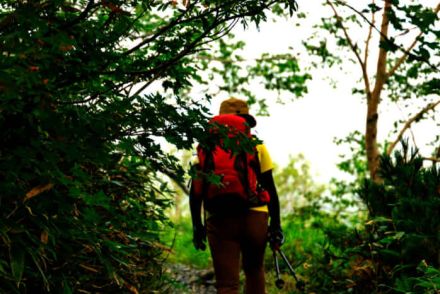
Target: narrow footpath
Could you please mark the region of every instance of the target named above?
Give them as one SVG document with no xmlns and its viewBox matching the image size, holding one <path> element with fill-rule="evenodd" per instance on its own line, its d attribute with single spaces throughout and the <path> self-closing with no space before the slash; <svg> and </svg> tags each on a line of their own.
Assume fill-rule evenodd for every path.
<svg viewBox="0 0 440 294">
<path fill-rule="evenodd" d="M 175 281 L 166 292 L 170 294 L 215 294 L 216 292 L 214 284 L 215 282 L 214 277 L 214 273 L 213 269 L 202 269 L 202 270 L 189 267 L 190 266 L 179 264 L 169 264 L 167 267 L 166 272 L 171 278 L 171 279 Z"/>
</svg>

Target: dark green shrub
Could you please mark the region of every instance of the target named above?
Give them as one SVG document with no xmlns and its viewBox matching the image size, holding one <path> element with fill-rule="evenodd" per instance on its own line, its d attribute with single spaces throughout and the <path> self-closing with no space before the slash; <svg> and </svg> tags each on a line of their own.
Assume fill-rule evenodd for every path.
<svg viewBox="0 0 440 294">
<path fill-rule="evenodd" d="M 393 157 L 382 156 L 380 174 L 382 180 L 379 184 L 366 179 L 362 187 L 357 192 L 368 208 L 369 218 L 363 230 L 357 232 L 350 229 L 332 230 L 327 233 L 328 241 L 325 257 L 308 274 L 311 278 L 309 285 L 310 289 L 324 289 L 330 293 L 438 293 L 440 286 L 440 280 L 438 275 L 440 250 L 440 170 L 435 164 L 430 167 L 424 167 L 422 158 L 414 151 L 410 151 L 408 145 L 403 143 L 402 151 L 395 153 Z"/>
<path fill-rule="evenodd" d="M 423 272 L 417 266 L 421 263 L 438 269 L 440 265 L 440 169 L 435 163 L 430 167 L 424 167 L 423 158 L 419 156 L 417 150 L 410 150 L 407 143 L 402 143 L 402 151 L 394 153 L 394 158 L 382 156 L 380 174 L 383 182 L 379 184 L 366 180 L 364 188 L 360 191 L 360 195 L 367 205 L 371 218 L 368 230 L 372 238 L 372 258 L 376 261 L 377 268 L 376 272 L 379 282 L 394 287 L 396 291 L 409 291 L 424 293 L 428 290 L 419 286 L 415 282 L 419 277 L 423 277 Z M 439 283 L 430 290 L 434 291 L 440 289 Z"/>
<path fill-rule="evenodd" d="M 36 187 L 20 198 L 7 192 L 6 188 L 7 182 L 2 183 L 2 206 L 0 254 L 0 293 L 30 293 L 52 291 L 61 291 L 66 294 L 81 291 L 102 292 L 121 292 L 135 289 L 156 288 L 160 285 L 161 248 L 158 235 L 166 220 L 163 210 L 171 203 L 160 186 L 152 180 L 153 176 L 150 172 L 142 168 L 141 161 L 132 159 L 122 159 L 116 162 L 116 155 L 114 163 L 108 162 L 107 169 L 99 169 L 91 164 L 75 165 L 70 171 L 70 175 L 48 178 L 49 185 Z"/>
</svg>

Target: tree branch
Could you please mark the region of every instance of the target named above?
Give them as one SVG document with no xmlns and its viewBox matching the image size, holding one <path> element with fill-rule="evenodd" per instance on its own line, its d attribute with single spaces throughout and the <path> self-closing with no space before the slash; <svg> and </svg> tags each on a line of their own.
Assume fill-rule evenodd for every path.
<svg viewBox="0 0 440 294">
<path fill-rule="evenodd" d="M 440 104 L 440 100 L 437 101 L 432 103 L 430 103 L 407 121 L 406 122 L 403 127 L 399 133 L 397 137 L 387 149 L 387 154 L 389 155 L 390 154 L 401 139 L 406 130 L 409 129 L 412 124 L 413 123 L 418 120 L 426 113 L 431 110 L 435 109 L 436 106 Z"/>
<path fill-rule="evenodd" d="M 61 30 L 64 30 L 78 23 L 82 20 L 86 18 L 88 14 L 95 5 L 94 2 L 94 0 L 89 0 L 87 5 L 86 7 L 76 18 L 69 22 L 65 24 L 60 27 Z M 95 4 L 98 5 L 100 4 Z"/>
<path fill-rule="evenodd" d="M 440 162 L 440 158 L 430 157 L 423 157 L 423 160 L 428 161 L 432 161 L 434 163 L 438 163 Z"/>
<path fill-rule="evenodd" d="M 440 71 L 438 66 L 431 64 L 430 61 L 423 57 L 414 54 L 408 51 L 404 48 L 403 47 L 396 44 L 386 36 L 369 20 L 364 16 L 362 12 L 359 11 L 352 6 L 343 1 L 339 0 L 335 0 L 335 3 L 345 6 L 352 10 L 368 23 L 376 31 L 380 34 L 381 38 L 388 43 L 401 51 L 417 60 L 421 61 L 429 65 L 432 69 L 436 71 Z"/>
<path fill-rule="evenodd" d="M 409 56 L 411 51 L 415 46 L 418 42 L 419 38 L 423 35 L 423 32 L 421 30 L 420 32 L 409 47 L 405 50 L 404 51 L 403 55 L 399 58 L 395 65 L 391 68 L 387 74 L 387 79 L 394 74 L 397 69 L 399 68 L 402 63 L 406 61 L 406 60 Z M 434 10 L 434 13 L 437 14 L 440 10 L 440 2 L 439 2 Z"/>
<path fill-rule="evenodd" d="M 182 191 L 187 195 L 189 195 L 190 192 L 187 186 L 179 180 L 177 175 L 171 170 L 164 167 L 162 168 L 160 168 L 159 171 L 164 174 L 174 182 L 175 182 Z"/>
<path fill-rule="evenodd" d="M 376 76 L 376 80 L 373 92 L 375 92 L 379 96 L 384 84 L 386 80 L 386 64 L 388 52 L 384 47 L 380 47 L 379 52 L 377 63 Z M 388 38 L 389 21 L 388 14 L 389 10 L 391 10 L 391 0 L 385 0 L 385 5 L 382 18 L 381 29 L 381 34 L 380 41 L 385 42 Z"/>
<path fill-rule="evenodd" d="M 258 11 L 244 11 L 246 12 L 231 15 L 219 12 L 228 4 L 233 4 L 235 1 L 230 1 L 204 13 L 204 15 L 215 13 L 216 17 L 208 27 L 196 38 L 174 56 L 170 59 L 161 63 L 157 67 L 142 71 L 123 72 L 125 74 L 136 77 L 151 77 L 146 84 L 141 87 L 135 94 L 139 94 L 144 89 L 155 80 L 161 77 L 161 72 L 175 64 L 184 57 L 193 52 L 194 48 L 210 42 L 215 39 L 224 34 L 225 30 L 218 31 L 212 34 L 212 40 L 200 42 L 205 38 L 216 28 L 229 21 L 233 20 L 232 24 L 229 24 L 226 29 L 226 34 L 236 23 L 236 19 L 254 15 L 269 7 L 277 1 L 270 1 L 261 6 Z M 123 53 L 121 56 L 126 56 L 141 48 L 148 43 L 156 39 L 161 35 L 176 25 L 187 22 L 190 19 L 200 19 L 201 15 L 187 19 L 182 19 L 185 13 L 182 13 L 179 17 L 175 19 L 170 23 L 163 27 L 151 37 L 141 42 Z M 75 104 L 86 103 L 97 99 L 99 95 L 109 92 L 113 89 L 118 88 L 126 83 L 122 83 L 108 90 L 98 93 L 93 94 L 83 100 L 79 101 L 59 102 L 65 104 Z M 114 71 L 104 72 L 98 74 L 112 74 L 118 71 Z M 189 5 L 192 7 L 193 3 Z"/>
<path fill-rule="evenodd" d="M 166 25 L 161 28 L 153 35 L 150 38 L 143 40 L 138 44 L 126 51 L 123 55 L 129 55 L 135 51 L 141 48 L 145 45 L 157 39 L 161 35 L 173 27 L 179 25 L 193 21 L 198 19 L 202 19 L 204 17 L 213 13 L 213 12 L 217 12 L 223 8 L 223 6 L 227 5 L 228 3 L 219 6 L 214 9 L 208 9 L 201 14 L 184 19 L 182 18 L 190 11 L 195 7 L 195 3 L 190 3 L 192 4 L 187 3 L 186 9 L 175 19 Z"/>
<path fill-rule="evenodd" d="M 209 42 L 199 43 L 203 38 L 207 37 L 210 32 L 221 24 L 231 20 L 233 20 L 247 16 L 253 15 L 255 12 L 253 13 L 243 13 L 230 16 L 220 20 L 218 15 L 217 18 L 209 27 L 205 29 L 206 30 L 195 39 L 186 47 L 174 57 L 167 61 L 162 63 L 158 66 L 149 70 L 136 72 L 128 72 L 127 74 L 135 75 L 150 76 L 155 75 L 166 68 L 174 64 L 183 57 L 190 53 L 193 49 L 199 45 L 205 44 Z M 233 25 L 229 25 L 226 30 L 226 32 L 231 30 L 233 26 L 237 23 L 234 20 Z M 262 10 L 267 8 L 274 3 L 270 2 L 265 6 L 261 7 Z M 215 36 L 218 34 L 223 35 L 226 33 L 224 32 L 220 32 L 213 35 Z M 212 39 L 215 40 L 215 37 Z M 160 75 L 157 76 L 160 77 Z"/>
<path fill-rule="evenodd" d="M 155 40 L 162 34 L 174 26 L 179 25 L 193 21 L 203 19 L 204 17 L 214 13 L 217 13 L 227 6 L 236 2 L 235 0 L 234 0 L 224 2 L 220 5 L 212 9 L 206 9 L 203 13 L 184 19 L 182 18 L 191 10 L 195 7 L 196 3 L 189 3 L 189 0 L 186 6 L 186 10 L 177 18 L 168 24 L 162 27 L 159 31 L 149 38 L 142 41 L 124 53 L 124 55 L 128 55 L 139 49 L 145 45 Z M 250 13 L 246 13 L 234 15 L 225 18 L 223 22 L 230 20 L 235 19 L 239 17 L 250 16 L 258 13 L 254 11 L 255 12 Z M 260 12 L 265 9 L 276 3 L 278 1 L 270 1 L 260 8 Z"/>
<path fill-rule="evenodd" d="M 358 47 L 353 42 L 351 38 L 348 33 L 348 31 L 344 25 L 342 24 L 342 20 L 333 4 L 328 0 L 327 1 L 327 2 L 330 6 L 331 7 L 336 18 L 338 22 L 351 49 L 355 55 L 361 67 L 364 83 L 367 95 L 370 96 L 371 94 L 369 79 L 367 71 L 366 65 L 363 61 L 358 51 L 357 52 Z"/>
<path fill-rule="evenodd" d="M 367 70 L 368 63 L 369 51 L 369 47 L 372 36 L 373 26 L 375 26 L 375 16 L 376 12 L 372 11 L 371 20 L 372 25 L 369 26 L 369 29 L 366 41 L 365 40 L 365 44 L 364 61 L 365 67 Z M 375 4 L 375 1 L 373 0 L 372 3 Z"/>
<path fill-rule="evenodd" d="M 406 49 L 404 53 L 398 60 L 394 66 L 387 72 L 386 79 L 393 75 L 403 62 L 407 59 L 409 55 L 408 52 L 410 52 L 415 46 L 418 42 L 419 37 L 423 35 L 423 32 L 420 32 L 411 45 Z"/>
<path fill-rule="evenodd" d="M 179 22 L 185 15 L 189 10 L 189 8 L 182 13 L 175 19 L 171 22 L 161 28 L 153 35 L 151 37 L 141 41 L 141 42 L 136 45 L 125 52 L 124 52 L 123 56 L 125 56 L 129 55 L 142 47 L 147 44 L 153 41 L 168 30 L 179 23 Z"/>
<path fill-rule="evenodd" d="M 342 23 L 342 19 L 339 15 L 334 6 L 330 1 L 327 1 L 328 5 L 329 4 L 333 11 L 338 23 L 343 31 L 345 37 L 348 42 L 351 49 L 355 55 L 362 67 L 364 63 L 363 62 L 358 51 L 357 50 L 357 45 L 353 44 L 353 42 L 350 36 L 349 35 L 347 30 Z"/>
</svg>

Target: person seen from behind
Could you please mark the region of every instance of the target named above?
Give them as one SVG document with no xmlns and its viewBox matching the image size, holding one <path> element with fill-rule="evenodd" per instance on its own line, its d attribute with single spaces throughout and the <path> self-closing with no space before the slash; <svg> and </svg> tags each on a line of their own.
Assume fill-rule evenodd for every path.
<svg viewBox="0 0 440 294">
<path fill-rule="evenodd" d="M 279 248 L 282 244 L 284 239 L 280 222 L 280 205 L 272 173 L 273 165 L 269 154 L 264 144 L 257 144 L 252 151 L 234 151 L 222 144 L 227 140 L 221 139 L 211 149 L 200 145 L 197 150 L 198 160 L 195 166 L 198 175 L 193 179 L 190 191 L 190 205 L 193 229 L 193 242 L 196 249 L 201 250 L 207 249 L 205 243 L 207 238 L 211 253 L 215 272 L 217 293 L 222 294 L 239 293 L 239 275 L 241 266 L 245 275 L 245 294 L 265 294 L 264 253 L 268 241 L 273 248 Z M 230 140 L 239 140 L 241 134 L 253 139 L 249 130 L 257 125 L 255 118 L 249 114 L 249 108 L 245 101 L 232 97 L 221 103 L 219 114 L 211 120 L 212 128 L 210 132 L 214 135 L 219 133 L 216 128 L 225 127 Z M 221 183 L 213 183 L 208 180 L 208 174 L 213 174 L 219 177 Z"/>
</svg>

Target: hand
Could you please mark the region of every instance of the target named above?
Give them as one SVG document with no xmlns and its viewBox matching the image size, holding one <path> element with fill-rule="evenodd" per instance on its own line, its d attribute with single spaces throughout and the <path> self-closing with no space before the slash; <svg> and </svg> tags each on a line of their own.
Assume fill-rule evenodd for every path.
<svg viewBox="0 0 440 294">
<path fill-rule="evenodd" d="M 284 242 L 284 236 L 281 228 L 279 227 L 270 227 L 268 233 L 268 238 L 270 246 L 273 250 L 279 250 L 282 245 Z"/>
<path fill-rule="evenodd" d="M 206 239 L 206 230 L 204 226 L 200 224 L 200 225 L 194 227 L 193 230 L 193 242 L 195 249 L 205 251 L 206 249 L 206 243 L 205 245 Z"/>
</svg>

